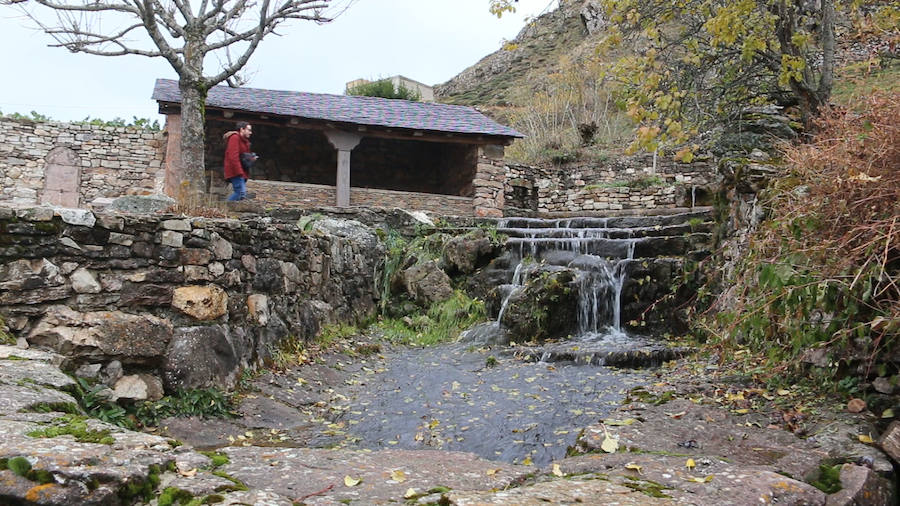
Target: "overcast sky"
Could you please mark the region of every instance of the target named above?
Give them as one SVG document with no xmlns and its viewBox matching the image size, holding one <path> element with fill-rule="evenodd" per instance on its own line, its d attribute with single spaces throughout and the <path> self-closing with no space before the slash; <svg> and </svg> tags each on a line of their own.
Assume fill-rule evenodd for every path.
<svg viewBox="0 0 900 506">
<path fill-rule="evenodd" d="M 346 82 L 358 78 L 386 77 L 398 74 L 432 85 L 445 82 L 516 36 L 528 19 L 557 6 L 557 0 L 519 0 L 516 14 L 506 14 L 499 20 L 488 12 L 489 0 L 355 0 L 354 4 L 334 22 L 325 25 L 296 21 L 279 30 L 282 35 L 265 38 L 246 67 L 251 78 L 247 86 L 270 89 L 342 94 Z M 53 42 L 49 36 L 33 28 L 10 7 L 0 7 L 0 47 L 4 48 L 4 70 L 0 85 L 0 112 L 26 114 L 33 110 L 58 120 L 81 120 L 88 116 L 106 119 L 141 117 L 161 119 L 150 96 L 155 78 L 178 78 L 165 59 L 136 56 L 107 57 L 68 53 L 65 49 L 46 47 Z"/>
</svg>

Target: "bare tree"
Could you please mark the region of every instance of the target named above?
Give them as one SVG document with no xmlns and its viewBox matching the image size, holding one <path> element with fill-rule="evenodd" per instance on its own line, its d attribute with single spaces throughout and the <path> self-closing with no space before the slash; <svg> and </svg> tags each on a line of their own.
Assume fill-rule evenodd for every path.
<svg viewBox="0 0 900 506">
<path fill-rule="evenodd" d="M 54 47 L 62 47 L 71 51 L 104 56 L 136 55 L 165 58 L 178 75 L 181 94 L 182 139 L 180 148 L 184 169 L 183 175 L 191 195 L 202 193 L 204 168 L 204 110 L 208 89 L 224 81 L 232 85 L 244 82 L 237 74 L 246 64 L 263 38 L 286 21 L 295 19 L 324 23 L 334 19 L 327 11 L 336 3 L 350 4 L 353 0 L 195 0 L 194 4 L 189 0 L 0 0 L 0 4 L 17 6 L 44 31 L 55 39 Z M 218 56 L 218 63 L 212 76 L 205 74 L 204 64 L 207 58 Z"/>
</svg>

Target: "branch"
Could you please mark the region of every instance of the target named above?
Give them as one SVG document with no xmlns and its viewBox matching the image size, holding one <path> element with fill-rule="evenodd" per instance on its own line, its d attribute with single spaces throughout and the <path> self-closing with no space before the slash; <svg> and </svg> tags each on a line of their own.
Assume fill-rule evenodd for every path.
<svg viewBox="0 0 900 506">
<path fill-rule="evenodd" d="M 47 0 L 33 0 L 38 4 L 52 9 L 58 11 L 98 12 L 111 11 L 124 12 L 137 15 L 138 13 L 134 8 L 124 3 L 114 3 L 98 2 L 80 5 L 74 5 L 62 3 L 58 3 Z M 23 3 L 28 0 L 13 0 L 13 3 Z"/>
</svg>

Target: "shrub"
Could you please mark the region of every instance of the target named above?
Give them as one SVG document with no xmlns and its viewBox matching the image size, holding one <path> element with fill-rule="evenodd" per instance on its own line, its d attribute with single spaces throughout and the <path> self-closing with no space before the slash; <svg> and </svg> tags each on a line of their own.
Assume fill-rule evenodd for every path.
<svg viewBox="0 0 900 506">
<path fill-rule="evenodd" d="M 346 92 L 347 95 L 358 96 L 380 97 L 390 99 L 400 99 L 414 101 L 421 101 L 421 96 L 418 91 L 407 88 L 403 85 L 394 86 L 393 82 L 389 79 L 381 79 L 364 83 L 348 88 Z"/>
</svg>

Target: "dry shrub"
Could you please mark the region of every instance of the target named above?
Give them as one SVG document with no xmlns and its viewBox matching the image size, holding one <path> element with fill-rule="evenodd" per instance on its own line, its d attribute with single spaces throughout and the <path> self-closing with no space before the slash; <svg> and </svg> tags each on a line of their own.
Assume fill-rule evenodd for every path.
<svg viewBox="0 0 900 506">
<path fill-rule="evenodd" d="M 900 141 L 900 93 L 875 93 L 856 107 L 864 112 L 835 109 L 826 112 L 818 121 L 818 135 L 813 143 L 788 147 L 784 151 L 793 173 L 809 190 L 805 197 L 785 200 L 782 212 L 785 216 L 817 216 L 818 225 L 798 240 L 808 252 L 826 257 L 825 275 L 834 275 L 861 270 L 870 265 L 879 265 L 880 283 L 876 295 L 892 294 L 896 303 L 898 294 L 897 273 L 900 260 Z"/>
</svg>

